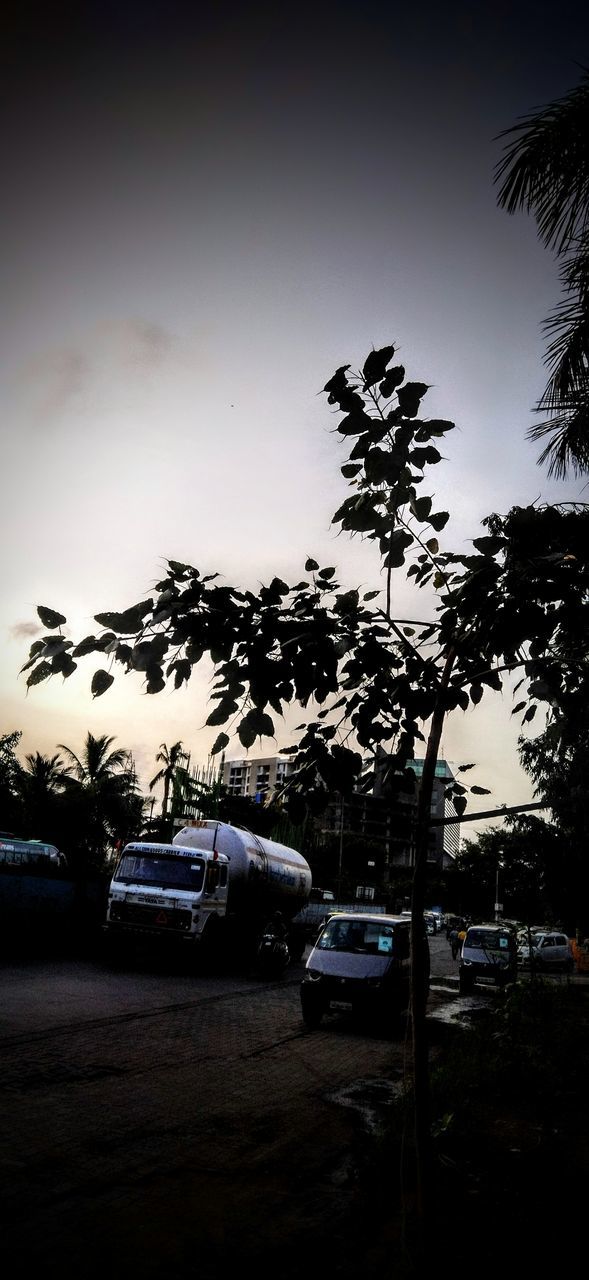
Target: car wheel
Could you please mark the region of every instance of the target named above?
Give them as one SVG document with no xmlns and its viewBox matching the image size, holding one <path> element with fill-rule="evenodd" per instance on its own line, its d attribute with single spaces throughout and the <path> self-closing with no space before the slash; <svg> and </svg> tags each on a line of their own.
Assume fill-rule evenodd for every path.
<svg viewBox="0 0 589 1280">
<path fill-rule="evenodd" d="M 311 1030 L 318 1028 L 321 1022 L 323 1014 L 323 1010 L 318 1004 L 306 1001 L 302 1001 L 302 1015 L 303 1021 L 306 1027 Z"/>
</svg>

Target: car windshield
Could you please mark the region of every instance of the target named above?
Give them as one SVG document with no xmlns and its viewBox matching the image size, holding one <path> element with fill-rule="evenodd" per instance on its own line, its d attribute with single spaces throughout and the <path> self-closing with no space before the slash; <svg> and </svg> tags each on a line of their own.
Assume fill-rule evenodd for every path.
<svg viewBox="0 0 589 1280">
<path fill-rule="evenodd" d="M 351 952 L 362 952 L 374 954 L 390 954 L 393 950 L 393 929 L 389 926 L 378 924 L 374 922 L 344 921 L 332 919 L 327 924 L 317 943 L 318 949 Z"/>
<path fill-rule="evenodd" d="M 468 947 L 478 947 L 487 950 L 496 950 L 509 948 L 511 941 L 511 935 L 506 931 L 497 931 L 481 928 L 469 929 L 465 944 Z"/>
<path fill-rule="evenodd" d="M 167 856 L 154 857 L 137 854 L 125 854 L 113 878 L 118 882 L 137 883 L 165 888 L 187 888 L 196 892 L 202 889 L 205 863 L 203 859 Z"/>
</svg>

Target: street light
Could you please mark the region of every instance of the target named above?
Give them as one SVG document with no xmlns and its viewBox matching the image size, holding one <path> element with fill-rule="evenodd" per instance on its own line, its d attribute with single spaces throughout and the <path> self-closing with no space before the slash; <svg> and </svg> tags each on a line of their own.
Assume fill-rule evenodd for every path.
<svg viewBox="0 0 589 1280">
<path fill-rule="evenodd" d="M 495 914 L 494 918 L 496 923 L 500 920 L 503 909 L 503 905 L 499 900 L 499 872 L 503 865 L 502 856 L 503 858 L 503 849 L 498 850 L 497 860 L 495 882 L 495 897 L 494 910 Z"/>
</svg>

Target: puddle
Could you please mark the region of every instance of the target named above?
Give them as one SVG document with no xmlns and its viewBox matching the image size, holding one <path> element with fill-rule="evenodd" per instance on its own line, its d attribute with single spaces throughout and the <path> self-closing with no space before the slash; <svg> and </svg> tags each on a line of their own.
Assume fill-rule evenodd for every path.
<svg viewBox="0 0 589 1280">
<path fill-rule="evenodd" d="M 428 1014 L 428 1018 L 448 1025 L 470 1020 L 480 1016 L 488 1010 L 488 1002 L 476 995 L 456 996 L 450 1002 L 438 1006 Z"/>
<path fill-rule="evenodd" d="M 395 1081 L 379 1077 L 372 1079 L 368 1078 L 354 1082 L 328 1094 L 328 1100 L 336 1104 L 358 1110 L 368 1131 L 373 1134 L 382 1131 L 384 1123 L 384 1111 L 403 1095 L 404 1085 L 402 1080 Z"/>
</svg>

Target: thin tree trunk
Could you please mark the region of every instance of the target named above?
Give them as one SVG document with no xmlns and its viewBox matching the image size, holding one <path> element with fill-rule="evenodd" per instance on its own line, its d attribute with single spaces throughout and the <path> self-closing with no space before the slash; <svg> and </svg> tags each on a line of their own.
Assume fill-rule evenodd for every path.
<svg viewBox="0 0 589 1280">
<path fill-rule="evenodd" d="M 433 714 L 427 743 L 418 802 L 414 872 L 412 890 L 412 952 L 411 1007 L 414 1089 L 414 1126 L 415 1140 L 417 1215 L 421 1227 L 420 1236 L 424 1244 L 427 1237 L 427 1227 L 431 1204 L 431 1171 L 430 1096 L 428 1050 L 426 1031 L 426 952 L 423 946 L 424 918 L 431 809 L 434 779 L 445 715 L 445 695 L 456 656 L 453 650 L 447 656 L 441 678 L 436 707 Z"/>
</svg>

